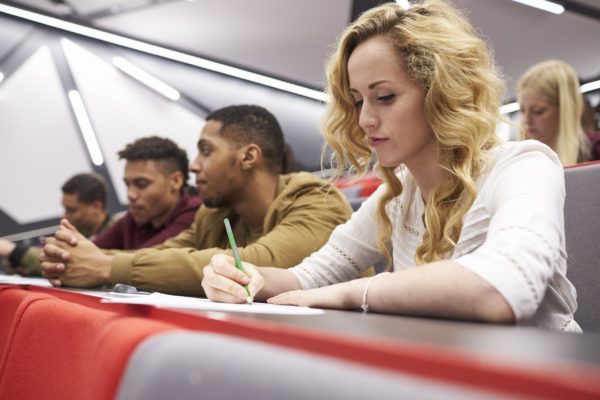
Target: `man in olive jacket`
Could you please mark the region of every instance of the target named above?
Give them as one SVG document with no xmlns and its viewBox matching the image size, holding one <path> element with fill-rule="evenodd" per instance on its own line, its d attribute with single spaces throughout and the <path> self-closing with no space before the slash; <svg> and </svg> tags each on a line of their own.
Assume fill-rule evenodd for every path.
<svg viewBox="0 0 600 400">
<path fill-rule="evenodd" d="M 240 105 L 223 108 L 208 115 L 198 143 L 198 154 L 189 167 L 196 175 L 196 185 L 203 202 L 191 227 L 173 238 L 153 248 L 131 252 L 102 251 L 78 233 L 67 221 L 62 221 L 54 239 L 48 240 L 41 258 L 43 274 L 54 286 L 92 287 L 109 284 L 124 283 L 143 289 L 179 295 L 204 296 L 201 284 L 203 267 L 209 263 L 212 256 L 218 253 L 231 254 L 223 222 L 224 218 L 229 218 L 242 260 L 258 265 L 276 266 L 286 268 L 296 265 L 304 258 L 324 245 L 334 228 L 348 219 L 352 210 L 343 195 L 331 185 L 308 173 L 279 174 L 283 149 L 283 134 L 275 116 L 259 106 Z"/>
</svg>

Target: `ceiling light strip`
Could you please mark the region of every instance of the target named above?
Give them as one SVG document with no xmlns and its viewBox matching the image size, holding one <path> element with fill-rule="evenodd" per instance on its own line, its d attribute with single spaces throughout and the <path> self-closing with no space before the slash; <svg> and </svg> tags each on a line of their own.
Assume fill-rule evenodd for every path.
<svg viewBox="0 0 600 400">
<path fill-rule="evenodd" d="M 512 0 L 515 2 L 519 3 L 542 10 L 548 12 L 555 14 L 561 14 L 566 10 L 562 5 L 552 2 L 544 0 Z"/>
<path fill-rule="evenodd" d="M 507 114 L 518 111 L 520 108 L 520 106 L 518 102 L 512 102 L 514 103 L 509 103 L 504 105 L 500 107 L 500 113 L 503 114 Z"/>
<path fill-rule="evenodd" d="M 93 163 L 98 166 L 102 165 L 104 162 L 102 154 L 95 134 L 80 94 L 77 90 L 72 90 L 68 92 L 68 96 L 82 134 L 87 148 Z"/>
<path fill-rule="evenodd" d="M 169 99 L 176 102 L 180 97 L 180 93 L 174 88 L 126 60 L 120 57 L 113 57 L 113 65 L 120 70 L 135 79 Z"/>
<path fill-rule="evenodd" d="M 580 87 L 580 91 L 581 93 L 585 93 L 599 89 L 600 89 L 600 80 L 596 80 L 582 85 Z"/>
<path fill-rule="evenodd" d="M 244 70 L 215 62 L 181 52 L 150 44 L 93 28 L 88 27 L 41 14 L 6 5 L 0 3 L 0 12 L 41 24 L 124 47 L 136 50 L 219 73 L 263 85 L 323 102 L 327 101 L 326 93 L 288 82 Z"/>
</svg>

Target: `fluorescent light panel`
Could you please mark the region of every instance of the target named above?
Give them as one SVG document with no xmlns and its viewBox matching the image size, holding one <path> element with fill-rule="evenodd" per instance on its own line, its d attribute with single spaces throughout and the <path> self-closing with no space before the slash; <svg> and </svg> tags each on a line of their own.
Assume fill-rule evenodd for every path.
<svg viewBox="0 0 600 400">
<path fill-rule="evenodd" d="M 544 0 L 512 0 L 515 2 L 523 4 L 532 7 L 536 8 L 555 14 L 562 14 L 565 10 L 563 6 L 559 4 L 552 2 Z"/>
<path fill-rule="evenodd" d="M 512 103 L 506 104 L 500 107 L 500 113 L 502 114 L 506 114 L 518 111 L 520 108 L 520 106 L 518 102 L 514 102 Z"/>
<path fill-rule="evenodd" d="M 171 100 L 175 101 L 180 98 L 180 93 L 174 88 L 155 77 L 128 61 L 120 57 L 113 57 L 113 65 L 125 73 L 149 87 L 159 93 Z"/>
<path fill-rule="evenodd" d="M 75 90 L 68 91 L 68 96 L 79 126 L 84 138 L 85 143 L 93 163 L 98 166 L 102 165 L 104 162 L 102 154 L 95 134 L 79 92 Z"/>
<path fill-rule="evenodd" d="M 585 93 L 596 90 L 600 89 L 600 80 L 596 80 L 582 85 L 580 87 L 580 92 Z M 504 105 L 500 107 L 501 114 L 506 114 L 518 111 L 520 107 L 518 102 L 509 103 Z"/>
<path fill-rule="evenodd" d="M 55 18 L 3 4 L 0 4 L 0 12 L 73 33 L 136 50 L 193 66 L 252 82 L 323 102 L 327 101 L 326 93 L 295 84 L 247 71 L 194 56 L 181 52 L 150 44 L 93 28 L 87 27 Z"/>
<path fill-rule="evenodd" d="M 598 81 L 594 81 L 581 85 L 580 88 L 580 92 L 583 93 L 589 92 L 595 90 L 600 89 L 600 80 L 596 80 Z"/>
</svg>

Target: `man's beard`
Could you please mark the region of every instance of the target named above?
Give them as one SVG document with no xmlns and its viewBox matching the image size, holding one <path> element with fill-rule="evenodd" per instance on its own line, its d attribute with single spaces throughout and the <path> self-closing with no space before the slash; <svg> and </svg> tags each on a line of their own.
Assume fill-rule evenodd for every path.
<svg viewBox="0 0 600 400">
<path fill-rule="evenodd" d="M 203 202 L 204 205 L 209 208 L 220 208 L 229 206 L 229 201 L 227 201 L 222 195 L 218 195 L 211 197 L 203 197 L 202 196 L 201 192 L 200 195 L 202 198 Z"/>
</svg>

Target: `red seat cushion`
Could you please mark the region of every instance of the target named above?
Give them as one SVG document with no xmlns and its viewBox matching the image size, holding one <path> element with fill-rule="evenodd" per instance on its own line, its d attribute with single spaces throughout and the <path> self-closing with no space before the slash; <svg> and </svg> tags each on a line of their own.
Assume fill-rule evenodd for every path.
<svg viewBox="0 0 600 400">
<path fill-rule="evenodd" d="M 5 361 L 6 353 L 12 342 L 16 328 L 19 323 L 24 312 L 31 303 L 37 300 L 52 298 L 49 295 L 41 293 L 31 292 L 19 286 L 9 285 L 2 285 L 0 288 L 0 377 Z"/>
<path fill-rule="evenodd" d="M 124 316 L 116 312 L 98 309 L 47 296 L 48 298 L 32 302 L 22 315 L 12 342 L 7 352 L 3 368 L 0 372 L 0 399 L 113 399 L 126 362 L 134 349 L 140 341 L 155 333 L 176 329 L 174 325 L 142 318 Z"/>
</svg>

